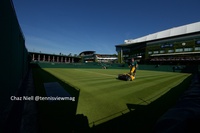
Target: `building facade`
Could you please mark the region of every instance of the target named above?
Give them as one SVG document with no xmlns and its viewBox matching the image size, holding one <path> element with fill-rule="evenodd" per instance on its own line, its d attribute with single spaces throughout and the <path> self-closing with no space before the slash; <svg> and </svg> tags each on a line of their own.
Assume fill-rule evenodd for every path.
<svg viewBox="0 0 200 133">
<path fill-rule="evenodd" d="M 81 58 L 82 62 L 87 62 L 85 63 L 90 62 L 101 62 L 108 63 L 116 61 L 118 59 L 117 56 L 118 55 L 110 54 L 96 54 L 96 52 L 94 51 L 84 51 L 79 54 L 79 55 Z"/>
<path fill-rule="evenodd" d="M 30 56 L 31 54 L 32 61 L 37 62 L 35 61 L 44 62 L 50 62 L 65 63 L 75 63 L 80 62 L 80 57 L 69 56 L 63 55 L 57 55 L 53 54 L 41 53 L 33 52 L 29 52 Z"/>
<path fill-rule="evenodd" d="M 190 63 L 188 62 L 196 63 L 200 61 L 200 22 L 195 23 L 173 28 L 159 32 L 148 35 L 140 38 L 134 39 L 124 40 L 124 44 L 116 45 L 116 50 L 118 53 L 119 58 L 119 62 L 126 62 L 126 60 L 132 57 L 136 58 L 142 62 L 149 62 L 147 63 L 155 62 L 178 63 Z"/>
</svg>

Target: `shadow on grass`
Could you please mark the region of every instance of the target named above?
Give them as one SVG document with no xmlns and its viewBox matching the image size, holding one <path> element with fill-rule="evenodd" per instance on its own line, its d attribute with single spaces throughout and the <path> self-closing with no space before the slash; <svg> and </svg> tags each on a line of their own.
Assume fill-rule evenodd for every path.
<svg viewBox="0 0 200 133">
<path fill-rule="evenodd" d="M 76 116 L 77 104 L 78 106 L 79 91 L 73 87 L 62 81 L 56 77 L 42 69 L 36 64 L 32 64 L 32 69 L 34 82 L 34 86 L 36 90 L 36 96 L 46 97 L 46 94 L 45 89 L 43 84 L 45 83 L 52 82 L 57 82 L 72 96 L 70 97 L 75 97 L 75 101 L 66 100 L 64 101 L 51 101 L 53 102 L 47 101 L 37 101 L 38 115 L 38 124 L 39 132 L 43 133 L 50 132 L 77 132 L 80 130 L 87 130 L 89 129 L 87 117 L 81 114 L 77 115 Z"/>
<path fill-rule="evenodd" d="M 181 95 L 189 86 L 191 82 L 192 76 L 192 75 L 187 78 L 181 83 L 175 87 L 171 89 L 163 95 L 154 101 L 152 102 L 146 101 L 148 102 L 142 101 L 142 102 L 148 105 L 126 103 L 129 110 L 129 112 L 111 120 L 101 124 L 94 126 L 91 128 L 91 132 L 99 133 L 104 132 L 126 132 L 145 133 L 151 133 L 156 122 L 168 109 L 175 105 L 177 101 Z"/>
</svg>

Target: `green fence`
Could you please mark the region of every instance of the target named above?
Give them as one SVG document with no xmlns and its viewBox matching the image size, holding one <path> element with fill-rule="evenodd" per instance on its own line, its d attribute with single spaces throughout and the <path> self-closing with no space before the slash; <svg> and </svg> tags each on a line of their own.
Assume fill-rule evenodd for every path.
<svg viewBox="0 0 200 133">
<path fill-rule="evenodd" d="M 180 66 L 166 65 L 139 65 L 139 68 L 137 69 L 144 70 L 159 71 L 174 72 L 180 72 L 183 67 L 184 66 Z"/>
<path fill-rule="evenodd" d="M 41 68 L 95 68 L 102 69 L 106 67 L 108 69 L 129 69 L 128 64 L 121 64 L 105 63 L 55 63 L 51 62 L 53 63 L 45 62 L 37 62 Z M 181 71 L 184 66 L 180 66 L 164 65 L 147 65 L 139 64 L 138 70 L 144 70 L 159 71 L 176 72 L 181 72 Z"/>
<path fill-rule="evenodd" d="M 109 68 L 113 68 L 113 65 L 111 64 L 93 63 L 62 63 L 46 62 L 35 62 L 38 63 L 41 68 L 105 68 L 103 67 Z"/>
</svg>

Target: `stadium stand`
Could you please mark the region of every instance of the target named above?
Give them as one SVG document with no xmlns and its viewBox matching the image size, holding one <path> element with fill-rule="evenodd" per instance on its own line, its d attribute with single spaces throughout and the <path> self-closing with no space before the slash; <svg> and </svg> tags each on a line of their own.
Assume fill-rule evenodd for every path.
<svg viewBox="0 0 200 133">
<path fill-rule="evenodd" d="M 60 54 L 61 55 L 53 54 L 44 53 L 38 52 L 40 53 L 36 52 L 29 52 L 30 55 L 33 62 L 50 62 L 65 63 L 76 63 L 80 62 L 80 57 L 68 56 Z"/>
<path fill-rule="evenodd" d="M 82 63 L 95 62 L 101 62 L 105 63 L 116 62 L 117 58 L 118 60 L 117 55 L 111 54 L 96 54 L 96 52 L 94 51 L 84 51 L 80 53 L 79 56 L 81 57 L 81 61 Z"/>
<path fill-rule="evenodd" d="M 124 41 L 124 44 L 122 44 L 116 45 L 116 50 L 118 54 L 118 59 L 120 63 L 127 62 L 131 57 L 135 57 L 141 64 L 171 64 L 175 65 L 180 64 L 184 65 L 189 64 L 199 64 L 200 62 L 199 57 L 200 59 L 200 22 L 196 22 L 194 23 L 185 25 L 177 27 L 154 33 L 149 35 L 134 39 L 129 39 Z"/>
</svg>

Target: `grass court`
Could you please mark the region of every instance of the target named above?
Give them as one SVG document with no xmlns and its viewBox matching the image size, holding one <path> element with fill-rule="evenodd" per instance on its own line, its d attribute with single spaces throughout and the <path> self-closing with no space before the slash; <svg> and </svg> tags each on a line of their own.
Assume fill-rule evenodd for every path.
<svg viewBox="0 0 200 133">
<path fill-rule="evenodd" d="M 44 87 L 41 85 L 45 82 L 59 82 L 71 95 L 76 97 L 76 105 L 70 105 L 76 107 L 73 111 L 77 114 L 84 114 L 88 119 L 90 126 L 94 125 L 98 125 L 110 120 L 111 120 L 136 109 L 135 106 L 144 106 L 149 105 L 168 93 L 170 91 L 174 90 L 169 96 L 162 101 L 158 102 L 161 106 L 157 107 L 157 110 L 162 110 L 162 107 L 166 109 L 168 107 L 172 106 L 178 98 L 182 92 L 186 89 L 189 84 L 189 79 L 187 82 L 185 81 L 191 74 L 184 73 L 162 72 L 155 71 L 137 70 L 136 80 L 130 81 L 123 81 L 117 79 L 118 74 L 127 73 L 130 69 L 95 69 L 73 68 L 33 68 L 35 82 L 36 92 L 38 95 L 45 96 Z M 44 112 L 47 108 L 45 103 L 41 103 L 39 106 Z M 66 107 L 66 111 L 67 110 L 72 107 Z M 80 92 L 76 93 L 77 89 Z"/>
</svg>

